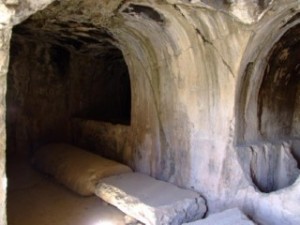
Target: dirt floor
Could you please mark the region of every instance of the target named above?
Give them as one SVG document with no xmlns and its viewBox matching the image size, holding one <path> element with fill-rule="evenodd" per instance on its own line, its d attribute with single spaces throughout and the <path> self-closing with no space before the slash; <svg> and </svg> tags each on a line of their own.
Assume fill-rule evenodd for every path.
<svg viewBox="0 0 300 225">
<path fill-rule="evenodd" d="M 7 208 L 8 218 L 8 225 L 125 225 L 126 218 L 122 212 L 115 208 L 103 202 L 102 200 L 95 196 L 89 197 L 82 197 L 70 191 L 50 178 L 32 169 L 24 159 L 14 157 L 12 161 L 9 158 L 7 167 L 8 175 L 8 204 Z"/>
</svg>

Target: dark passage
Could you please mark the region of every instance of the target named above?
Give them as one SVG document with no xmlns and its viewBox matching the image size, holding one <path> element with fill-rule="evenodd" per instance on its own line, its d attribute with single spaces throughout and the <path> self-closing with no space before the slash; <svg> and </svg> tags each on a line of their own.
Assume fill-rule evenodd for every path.
<svg viewBox="0 0 300 225">
<path fill-rule="evenodd" d="M 262 192 L 268 193 L 288 187 L 294 183 L 299 176 L 300 154 L 300 26 L 296 25 L 285 32 L 270 49 L 268 55 L 264 58 L 255 66 L 256 62 L 250 62 L 245 72 L 246 76 L 244 89 L 241 95 L 242 102 L 247 102 L 241 117 L 245 119 L 240 128 L 242 130 L 239 142 L 245 146 L 240 145 L 239 154 L 241 165 L 244 169 L 245 173 L 251 178 L 251 182 Z M 262 60 L 266 60 L 265 68 L 260 71 L 259 64 Z"/>
<path fill-rule="evenodd" d="M 116 224 L 124 224 L 124 215 L 110 206 L 104 205 L 100 199 L 94 196 L 83 198 L 70 192 L 50 177 L 45 176 L 32 169 L 32 156 L 40 147 L 53 142 L 62 142 L 74 144 L 76 131 L 78 143 L 83 137 L 77 134 L 82 130 L 74 125 L 76 120 L 130 125 L 131 119 L 131 91 L 129 73 L 122 52 L 115 46 L 117 42 L 107 30 L 83 23 L 47 20 L 33 16 L 19 25 L 14 27 L 11 42 L 6 102 L 7 106 L 6 120 L 7 138 L 8 209 L 8 225 L 29 225 L 72 224 L 76 225 L 85 224 L 96 224 L 100 221 L 108 220 Z"/>
<path fill-rule="evenodd" d="M 7 106 L 7 140 L 8 152 L 18 152 L 27 153 L 46 143 L 62 141 L 72 143 L 72 119 L 77 118 L 88 120 L 93 120 L 130 125 L 131 115 L 131 93 L 129 73 L 121 51 L 111 43 L 116 42 L 107 30 L 87 27 L 85 33 L 76 32 L 76 26 L 81 29 L 84 24 L 59 24 L 61 29 L 57 29 L 58 23 L 52 30 L 39 28 L 39 21 L 30 19 L 14 28 L 11 44 L 11 55 L 8 79 Z"/>
</svg>

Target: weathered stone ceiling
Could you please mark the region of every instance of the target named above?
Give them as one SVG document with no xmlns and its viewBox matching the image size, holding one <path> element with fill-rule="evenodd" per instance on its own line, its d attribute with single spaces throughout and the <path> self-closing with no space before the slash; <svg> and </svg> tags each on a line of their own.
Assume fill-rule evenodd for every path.
<svg viewBox="0 0 300 225">
<path fill-rule="evenodd" d="M 112 1 L 79 0 L 73 1 L 67 0 L 63 1 L 57 0 L 45 9 L 35 14 L 21 25 L 15 27 L 15 33 L 33 40 L 53 42 L 54 44 L 63 45 L 71 50 L 75 50 L 84 53 L 95 51 L 102 52 L 104 51 L 111 52 L 116 48 L 113 46 L 118 44 L 106 27 L 114 26 L 118 23 L 119 15 L 130 16 L 138 18 L 140 17 L 152 20 L 159 24 L 163 25 L 166 21 L 164 15 L 151 6 L 151 3 L 164 4 L 171 4 L 175 7 L 182 5 L 189 7 L 194 7 L 207 8 L 231 14 L 239 20 L 245 23 L 251 23 L 258 20 L 272 1 L 268 0 L 237 1 L 229 0 L 220 1 L 216 0 L 212 1 L 205 0 L 201 1 L 193 0 L 195 1 L 183 0 L 149 1 L 142 4 L 138 1 L 120 1 L 122 0 Z M 18 5 L 17 14 L 20 8 L 25 8 L 26 2 L 15 3 L 19 1 L 9 1 L 11 5 Z M 34 7 L 31 2 L 30 8 Z"/>
<path fill-rule="evenodd" d="M 98 22 L 90 21 L 93 16 L 85 7 L 78 4 L 64 4 L 68 1 L 59 2 L 61 1 L 56 1 L 44 10 L 34 15 L 21 24 L 14 27 L 14 40 L 25 38 L 28 40 L 42 42 L 46 42 L 64 47 L 71 51 L 74 51 L 81 54 L 92 54 L 95 56 L 100 56 L 104 54 L 119 54 L 119 50 L 113 45 L 116 41 L 107 29 L 104 28 L 102 23 L 99 27 Z M 101 20 L 102 16 L 97 14 L 97 19 Z"/>
<path fill-rule="evenodd" d="M 198 7 L 211 8 L 223 11 L 232 15 L 238 18 L 242 21 L 246 23 L 251 23 L 256 21 L 260 18 L 263 13 L 271 4 L 275 0 L 150 0 L 142 2 L 165 4 L 163 3 L 176 4 L 180 4 L 189 5 L 193 7 Z M 85 8 L 90 8 L 91 5 L 95 8 L 102 8 L 106 13 L 110 13 L 114 12 L 129 1 L 125 0 L 125 1 L 120 0 L 110 1 L 105 0 L 101 1 L 89 0 L 82 1 L 80 0 L 76 0 L 72 1 L 68 0 L 60 1 L 62 0 L 55 0 L 56 4 L 59 2 L 64 7 L 68 6 L 73 5 L 72 8 L 79 12 L 86 13 L 90 13 L 91 11 L 82 9 Z M 26 17 L 26 13 L 31 13 L 29 12 L 38 7 L 43 8 L 50 0 L 33 0 L 29 1 L 9 0 L 4 0 L 5 4 L 9 6 L 17 6 L 16 10 L 18 19 L 14 20 L 15 24 Z M 134 1 L 138 3 L 143 1 Z M 63 9 L 68 9 L 66 8 L 60 8 Z"/>
<path fill-rule="evenodd" d="M 75 21 L 63 22 L 65 21 L 55 21 L 51 22 L 42 20 L 34 20 L 30 19 L 26 21 L 26 22 L 14 27 L 14 41 L 20 39 L 25 38 L 28 40 L 42 42 L 47 42 L 52 44 L 61 46 L 75 52 L 82 54 L 92 54 L 96 57 L 102 54 L 113 54 L 118 52 L 117 48 L 111 43 L 116 42 L 110 33 L 106 30 L 102 28 L 96 28 L 91 24 L 83 23 L 79 23 Z"/>
<path fill-rule="evenodd" d="M 202 2 L 218 10 L 221 10 L 230 14 L 242 21 L 246 23 L 252 23 L 256 21 L 261 18 L 265 11 L 268 7 L 273 1 L 274 0 L 219 0 L 205 0 L 199 1 L 201 0 L 191 0 L 188 2 L 195 3 Z"/>
</svg>

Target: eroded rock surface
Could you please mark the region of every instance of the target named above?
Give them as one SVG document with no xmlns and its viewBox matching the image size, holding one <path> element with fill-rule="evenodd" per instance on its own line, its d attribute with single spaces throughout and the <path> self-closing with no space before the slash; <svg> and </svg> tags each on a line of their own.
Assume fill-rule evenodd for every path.
<svg viewBox="0 0 300 225">
<path fill-rule="evenodd" d="M 219 213 L 213 214 L 202 220 L 197 221 L 189 223 L 185 223 L 182 225 L 255 225 L 247 216 L 243 214 L 244 213 L 237 208 L 233 208 L 235 209 L 229 209 Z"/>
<path fill-rule="evenodd" d="M 73 142 L 96 153 L 125 162 L 135 170 L 201 193 L 205 197 L 210 213 L 238 206 L 259 224 L 268 225 L 299 224 L 299 184 L 294 156 L 299 161 L 299 147 L 296 143 L 300 136 L 298 96 L 299 76 L 298 54 L 299 38 L 293 30 L 298 27 L 300 9 L 298 0 L 272 1 L 245 0 L 223 1 L 193 0 L 142 1 L 70 0 L 61 1 L 41 0 L 27 0 L 23 1 L 8 0 L 0 2 L 0 33 L 1 117 L 1 164 L 0 171 L 3 175 L 1 196 L 1 224 L 5 224 L 5 126 L 5 113 L 17 123 L 7 123 L 8 143 L 12 140 L 21 151 L 35 150 L 42 144 L 57 140 Z M 97 81 L 106 75 L 110 82 L 117 77 L 102 68 L 119 68 L 114 56 L 122 56 L 128 68 L 131 96 L 130 123 L 118 125 L 96 121 L 89 117 L 83 118 L 75 112 L 89 102 L 99 98 L 84 95 L 90 91 L 97 93 Z M 17 106 L 6 110 L 5 103 L 10 37 L 12 26 L 22 21 L 34 12 L 38 12 L 14 30 L 11 53 L 17 53 L 20 57 L 13 57 L 8 75 L 9 81 L 8 105 L 13 102 Z M 291 151 L 281 147 L 274 147 L 274 143 L 294 142 Z M 109 100 L 111 91 L 105 93 L 99 99 Z M 110 52 L 117 52 L 122 54 L 110 54 L 109 61 L 102 61 Z M 267 194 L 260 192 L 260 186 L 271 192 Z M 57 52 L 66 52 L 62 58 Z M 251 177 L 255 173 L 256 185 Z M 109 108 L 104 104 L 99 109 Z M 95 71 L 102 71 L 96 77 Z M 281 178 L 290 173 L 282 182 Z"/>
<path fill-rule="evenodd" d="M 250 175 L 250 178 L 253 182 L 261 191 L 266 192 L 270 192 L 278 190 L 289 186 L 293 184 L 298 177 L 300 172 L 297 166 L 297 162 L 293 156 L 291 151 L 291 146 L 288 142 L 275 145 L 270 144 L 260 145 L 262 146 L 253 145 L 249 147 L 241 148 L 239 150 L 241 159 L 240 159 L 243 164 L 243 167 L 246 173 Z"/>
</svg>

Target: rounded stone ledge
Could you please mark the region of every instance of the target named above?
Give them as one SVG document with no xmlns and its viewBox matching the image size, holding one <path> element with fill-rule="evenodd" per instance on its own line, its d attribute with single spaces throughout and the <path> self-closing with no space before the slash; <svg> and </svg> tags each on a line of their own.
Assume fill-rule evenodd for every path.
<svg viewBox="0 0 300 225">
<path fill-rule="evenodd" d="M 274 192 L 267 194 L 248 189 L 245 193 L 244 204 L 243 208 L 253 219 L 257 224 L 272 225 L 300 225 L 300 177 L 298 177 L 296 181 L 292 185 L 287 188 Z"/>
<path fill-rule="evenodd" d="M 34 165 L 40 170 L 54 177 L 59 182 L 63 184 L 74 192 L 83 196 L 88 196 L 93 194 L 97 183 L 102 178 L 119 174 L 132 172 L 132 170 L 127 166 L 112 160 L 107 159 L 87 151 L 78 147 L 63 143 L 52 143 L 54 144 L 49 144 L 38 149 L 34 156 L 33 161 Z"/>
<path fill-rule="evenodd" d="M 262 192 L 267 193 L 273 192 L 278 190 L 283 189 L 293 184 L 299 176 L 300 172 L 297 166 L 297 162 L 293 156 L 292 151 L 291 143 L 284 142 L 276 144 L 266 143 L 261 143 L 243 147 L 238 147 L 237 149 L 240 163 L 247 178 L 251 184 Z"/>
</svg>

